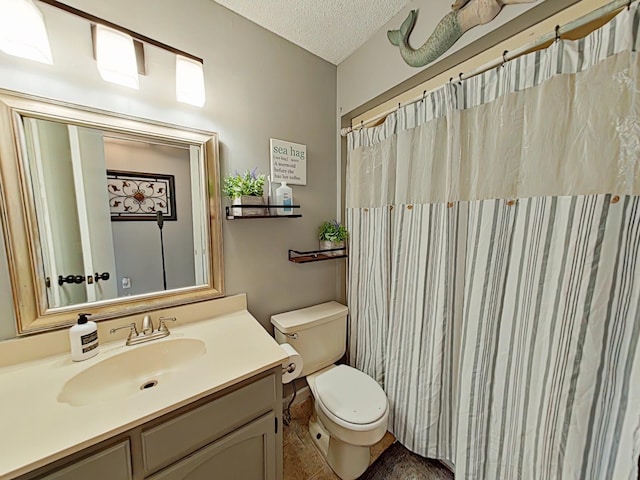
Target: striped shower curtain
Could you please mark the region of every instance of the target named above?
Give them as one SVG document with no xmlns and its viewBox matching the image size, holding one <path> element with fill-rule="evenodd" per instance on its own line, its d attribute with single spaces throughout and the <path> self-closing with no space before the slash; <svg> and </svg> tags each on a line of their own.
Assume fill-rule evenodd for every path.
<svg viewBox="0 0 640 480">
<path fill-rule="evenodd" d="M 640 13 L 636 4 L 587 37 L 577 41 L 558 41 L 547 49 L 530 54 L 468 80 L 451 83 L 388 117 L 383 125 L 350 133 L 347 175 L 347 224 L 350 231 L 349 288 L 351 363 L 383 384 L 391 406 L 390 429 L 402 444 L 421 455 L 453 462 L 457 479 L 556 479 L 637 479 L 640 442 L 640 61 L 638 57 Z"/>
</svg>

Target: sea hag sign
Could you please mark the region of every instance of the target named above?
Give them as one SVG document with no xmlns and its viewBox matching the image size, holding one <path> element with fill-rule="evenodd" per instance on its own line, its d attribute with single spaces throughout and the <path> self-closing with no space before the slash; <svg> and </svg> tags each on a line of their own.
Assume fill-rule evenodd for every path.
<svg viewBox="0 0 640 480">
<path fill-rule="evenodd" d="M 306 185 L 306 145 L 298 144 L 271 138 L 270 140 L 271 174 L 271 181 L 275 183 L 285 182 L 289 184 L 298 185 Z"/>
</svg>

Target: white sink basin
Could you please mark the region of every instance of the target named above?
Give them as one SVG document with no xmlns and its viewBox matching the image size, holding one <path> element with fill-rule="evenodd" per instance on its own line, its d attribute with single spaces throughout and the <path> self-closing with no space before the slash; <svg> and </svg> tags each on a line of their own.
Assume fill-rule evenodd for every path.
<svg viewBox="0 0 640 480">
<path fill-rule="evenodd" d="M 66 382 L 57 398 L 58 402 L 78 406 L 120 399 L 144 392 L 151 391 L 174 375 L 183 374 L 190 364 L 206 353 L 206 345 L 202 340 L 190 338 L 177 338 L 160 341 L 155 341 L 135 347 L 101 361 L 80 372 Z"/>
</svg>

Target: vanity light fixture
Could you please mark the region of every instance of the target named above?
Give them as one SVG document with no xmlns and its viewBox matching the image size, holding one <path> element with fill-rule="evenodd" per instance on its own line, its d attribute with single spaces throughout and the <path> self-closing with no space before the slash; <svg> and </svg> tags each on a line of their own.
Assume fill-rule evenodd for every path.
<svg viewBox="0 0 640 480">
<path fill-rule="evenodd" d="M 139 74 L 146 74 L 146 66 L 144 58 L 144 46 L 149 45 L 157 47 L 176 55 L 176 100 L 201 107 L 205 104 L 205 91 L 203 67 L 203 60 L 200 58 L 73 7 L 57 0 L 37 0 L 40 2 L 54 7 L 86 20 L 91 23 L 94 46 L 94 51 L 100 75 L 104 80 L 136 89 L 139 88 Z M 15 32 L 31 42 L 44 40 L 46 47 L 42 46 L 34 50 L 43 54 L 38 59 L 33 56 L 27 57 L 51 63 L 51 53 L 42 15 L 31 0 L 0 0 L 0 49 L 16 55 L 5 47 L 6 37 Z M 35 16 L 40 23 L 35 26 L 33 18 L 28 25 L 21 18 L 27 16 Z M 26 54 L 17 54 L 26 57 Z"/>
<path fill-rule="evenodd" d="M 132 37 L 125 33 L 118 30 L 97 23 L 95 29 L 95 47 L 97 67 L 102 78 L 107 81 L 136 89 L 139 89 L 138 72 L 136 54 Z"/>
<path fill-rule="evenodd" d="M 206 99 L 205 92 L 203 64 L 181 55 L 176 55 L 176 97 L 178 101 L 200 107 L 204 105 Z"/>
<path fill-rule="evenodd" d="M 31 0 L 0 0 L 0 50 L 8 54 L 52 65 L 53 60 L 43 16 L 40 11 Z"/>
</svg>

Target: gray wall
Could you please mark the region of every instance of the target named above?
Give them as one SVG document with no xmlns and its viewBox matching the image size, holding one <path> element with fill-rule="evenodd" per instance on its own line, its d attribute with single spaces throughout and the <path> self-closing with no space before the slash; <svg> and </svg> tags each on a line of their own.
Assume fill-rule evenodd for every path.
<svg viewBox="0 0 640 480">
<path fill-rule="evenodd" d="M 174 175 L 177 220 L 163 222 L 163 235 L 167 284 L 168 289 L 187 287 L 195 285 L 193 229 L 189 149 L 175 147 L 105 138 L 105 152 L 107 168 L 113 170 Z M 116 262 L 116 279 L 119 296 L 133 295 L 160 291 L 164 289 L 163 284 L 160 235 L 156 221 L 111 221 Z M 131 288 L 123 290 L 121 281 L 123 277 L 131 278 Z"/>
<path fill-rule="evenodd" d="M 55 64 L 48 66 L 0 54 L 0 87 L 167 122 L 216 131 L 220 134 L 222 174 L 257 167 L 260 172 L 269 172 L 269 137 L 307 144 L 308 186 L 293 188 L 294 201 L 302 205 L 301 219 L 263 219 L 223 221 L 226 294 L 247 293 L 249 309 L 267 328 L 271 314 L 335 299 L 338 260 L 299 265 L 287 261 L 287 249 L 316 249 L 315 230 L 322 220 L 336 217 L 336 67 L 209 0 L 174 1 L 170 0 L 110 0 L 67 0 L 67 4 L 203 58 L 205 63 L 207 102 L 203 110 L 175 102 L 174 57 L 155 47 L 146 48 L 148 75 L 140 78 L 140 90 L 136 91 L 104 82 L 99 76 L 92 58 L 89 24 L 40 2 L 49 31 Z M 6 324 L 11 315 L 4 307 L 0 321 Z M 0 298 L 6 298 L 6 286 L 0 293 Z"/>
</svg>

